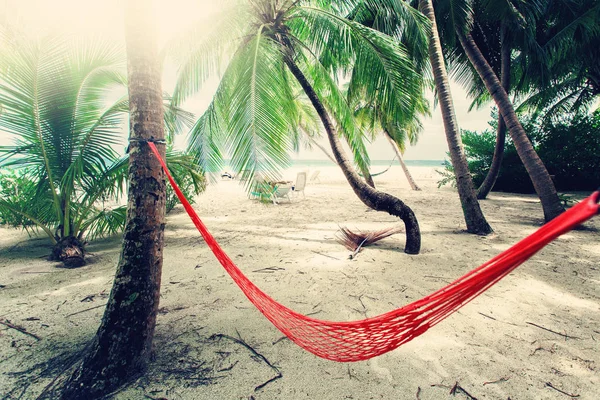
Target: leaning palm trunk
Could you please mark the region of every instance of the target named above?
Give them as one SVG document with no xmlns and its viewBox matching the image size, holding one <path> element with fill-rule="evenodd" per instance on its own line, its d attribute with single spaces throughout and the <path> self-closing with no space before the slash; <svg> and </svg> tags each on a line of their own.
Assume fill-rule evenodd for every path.
<svg viewBox="0 0 600 400">
<path fill-rule="evenodd" d="M 420 229 L 416 218 L 412 210 L 399 199 L 386 193 L 381 192 L 366 184 L 354 170 L 350 162 L 347 158 L 342 147 L 335 128 L 327 111 L 311 85 L 297 65 L 290 54 L 285 54 L 284 61 L 307 95 L 318 114 L 325 128 L 335 158 L 358 198 L 367 206 L 377 211 L 385 211 L 392 215 L 399 217 L 405 223 L 406 237 L 405 252 L 409 254 L 419 254 L 421 243 Z M 285 48 L 290 49 L 282 43 Z"/>
<path fill-rule="evenodd" d="M 433 8 L 431 0 L 420 0 L 419 7 L 422 12 L 431 22 L 431 38 L 429 48 L 429 53 L 440 107 L 442 115 L 452 163 L 456 177 L 457 187 L 467 227 L 467 231 L 475 234 L 486 235 L 492 232 L 492 229 L 486 220 L 476 197 L 474 186 L 465 155 L 454 110 L 447 73 L 445 67 Z"/>
<path fill-rule="evenodd" d="M 546 168 L 537 154 L 519 121 L 506 92 L 492 69 L 474 41 L 470 33 L 464 33 L 457 30 L 458 38 L 470 61 L 475 68 L 497 105 L 500 113 L 503 117 L 520 158 L 526 169 L 542 204 L 545 220 L 549 221 L 564 212 L 564 208 L 557 194 L 556 189 Z"/>
<path fill-rule="evenodd" d="M 113 391 L 144 370 L 150 358 L 160 292 L 165 206 L 165 182 L 161 166 L 143 141 L 149 139 L 160 140 L 164 139 L 160 65 L 158 61 L 155 37 L 152 36 L 153 26 L 151 7 L 142 0 L 130 0 L 127 4 L 126 29 L 130 108 L 130 141 L 129 194 L 126 227 L 124 233 L 123 246 L 112 290 L 101 325 L 91 346 L 82 363 L 67 382 L 62 394 L 62 399 L 89 399 L 102 397 Z M 164 157 L 164 147 L 161 151 Z"/>
<path fill-rule="evenodd" d="M 401 153 L 396 142 L 393 139 L 390 134 L 386 131 L 384 131 L 385 136 L 394 150 L 401 166 L 412 190 L 417 191 L 421 190 L 417 185 L 409 171 L 404 161 Z"/>
<path fill-rule="evenodd" d="M 485 199 L 493 188 L 499 175 L 505 149 L 506 127 L 504 120 L 500 112 L 498 118 L 497 135 L 495 148 L 490 168 L 484 180 L 477 191 L 477 199 Z M 510 77 L 511 55 L 511 48 L 505 39 L 506 33 L 506 25 L 502 23 L 501 38 L 501 85 L 507 93 L 510 91 Z"/>
</svg>

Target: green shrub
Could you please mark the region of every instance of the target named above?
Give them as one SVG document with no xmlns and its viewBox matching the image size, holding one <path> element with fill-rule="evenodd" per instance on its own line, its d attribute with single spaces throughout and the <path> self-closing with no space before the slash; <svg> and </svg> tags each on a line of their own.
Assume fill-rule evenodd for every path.
<svg viewBox="0 0 600 400">
<path fill-rule="evenodd" d="M 558 190 L 565 191 L 589 191 L 597 189 L 600 185 L 600 109 L 593 114 L 576 116 L 569 120 L 556 122 L 545 125 L 541 125 L 538 149 L 539 154 L 546 165 L 551 175 L 553 175 Z"/>
<path fill-rule="evenodd" d="M 542 121 L 532 116 L 521 117 L 521 122 L 537 152 L 551 175 L 558 191 L 588 191 L 597 189 L 600 183 L 600 111 L 593 114 L 572 116 L 558 121 Z M 480 132 L 462 130 L 462 137 L 469 166 L 475 186 L 479 187 L 488 173 L 494 153 L 496 134 L 496 118 L 490 122 L 491 128 Z M 534 187 L 507 132 L 506 145 L 502 165 L 494 190 L 521 193 L 534 193 Z M 437 183 L 441 186 L 454 181 L 452 166 L 448 163 L 444 171 L 439 172 L 443 178 Z M 491 113 L 494 118 L 496 113 Z"/>
<path fill-rule="evenodd" d="M 26 210 L 32 207 L 32 200 L 36 194 L 36 186 L 34 181 L 28 177 L 26 171 L 18 174 L 15 170 L 5 171 L 0 173 L 0 202 L 10 203 L 12 207 L 22 210 Z M 18 213 L 11 212 L 5 208 L 0 207 L 0 224 L 15 227 L 22 227 L 26 229 L 35 225 L 31 220 Z"/>
<path fill-rule="evenodd" d="M 194 162 L 192 158 L 183 154 L 178 162 L 172 162 L 169 166 L 170 171 L 174 179 L 191 205 L 195 203 L 195 196 L 203 192 L 206 187 L 206 178 L 198 164 Z M 167 183 L 166 196 L 166 212 L 169 213 L 176 205 L 180 203 L 173 189 L 169 183 Z"/>
</svg>

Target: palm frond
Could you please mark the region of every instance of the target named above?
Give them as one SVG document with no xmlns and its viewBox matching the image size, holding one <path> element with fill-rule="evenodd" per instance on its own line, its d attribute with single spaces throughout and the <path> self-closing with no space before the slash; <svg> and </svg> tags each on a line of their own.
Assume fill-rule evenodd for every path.
<svg viewBox="0 0 600 400">
<path fill-rule="evenodd" d="M 363 248 L 376 242 L 392 235 L 403 231 L 403 228 L 399 227 L 390 227 L 375 231 L 362 231 L 358 230 L 355 232 L 345 227 L 340 227 L 340 229 L 336 235 L 336 240 L 341 244 L 351 251 L 356 252 L 360 251 Z"/>
<path fill-rule="evenodd" d="M 221 73 L 224 66 L 228 65 L 231 56 L 246 34 L 249 24 L 248 18 L 252 17 L 248 12 L 249 6 L 246 2 L 236 1 L 230 1 L 220 14 L 214 17 L 210 24 L 210 31 L 206 31 L 207 23 L 199 23 L 170 41 L 165 48 L 165 54 L 173 59 L 179 67 L 177 83 L 173 92 L 173 105 L 180 105 L 187 97 L 199 91 L 206 80 Z"/>
<path fill-rule="evenodd" d="M 127 206 L 121 206 L 115 208 L 95 209 L 89 213 L 88 218 L 81 227 L 79 234 L 81 235 L 85 234 L 89 240 L 116 234 L 122 231 L 126 222 Z"/>
</svg>

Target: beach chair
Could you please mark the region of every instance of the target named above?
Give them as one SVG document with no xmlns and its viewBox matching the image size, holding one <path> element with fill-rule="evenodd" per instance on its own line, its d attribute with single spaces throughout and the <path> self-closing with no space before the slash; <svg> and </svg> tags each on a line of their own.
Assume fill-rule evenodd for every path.
<svg viewBox="0 0 600 400">
<path fill-rule="evenodd" d="M 285 198 L 287 198 L 290 202 L 291 204 L 291 199 L 289 195 L 292 190 L 292 186 L 293 185 L 285 183 L 287 184 L 282 184 L 276 185 L 271 193 L 271 199 L 273 202 L 273 204 L 277 205 L 279 201 Z"/>
<path fill-rule="evenodd" d="M 304 190 L 306 185 L 307 179 L 307 173 L 305 172 L 299 172 L 297 175 L 296 181 L 293 187 L 292 188 L 292 194 L 295 195 L 299 194 L 301 192 L 305 199 L 305 195 Z"/>
<path fill-rule="evenodd" d="M 310 182 L 312 183 L 316 183 L 318 181 L 320 184 L 320 177 L 319 179 L 320 170 L 316 170 L 312 175 L 310 178 Z"/>
</svg>

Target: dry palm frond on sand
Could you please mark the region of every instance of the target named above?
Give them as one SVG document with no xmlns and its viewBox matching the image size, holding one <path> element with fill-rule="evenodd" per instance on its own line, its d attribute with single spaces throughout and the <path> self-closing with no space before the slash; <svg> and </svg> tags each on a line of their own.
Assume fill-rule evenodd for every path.
<svg viewBox="0 0 600 400">
<path fill-rule="evenodd" d="M 380 240 L 402 231 L 402 227 L 390 227 L 375 231 L 360 231 L 354 232 L 349 229 L 344 227 L 340 227 L 340 230 L 336 236 L 336 240 L 350 250 L 354 252 L 354 254 L 358 253 L 363 247 L 374 243 Z"/>
</svg>

